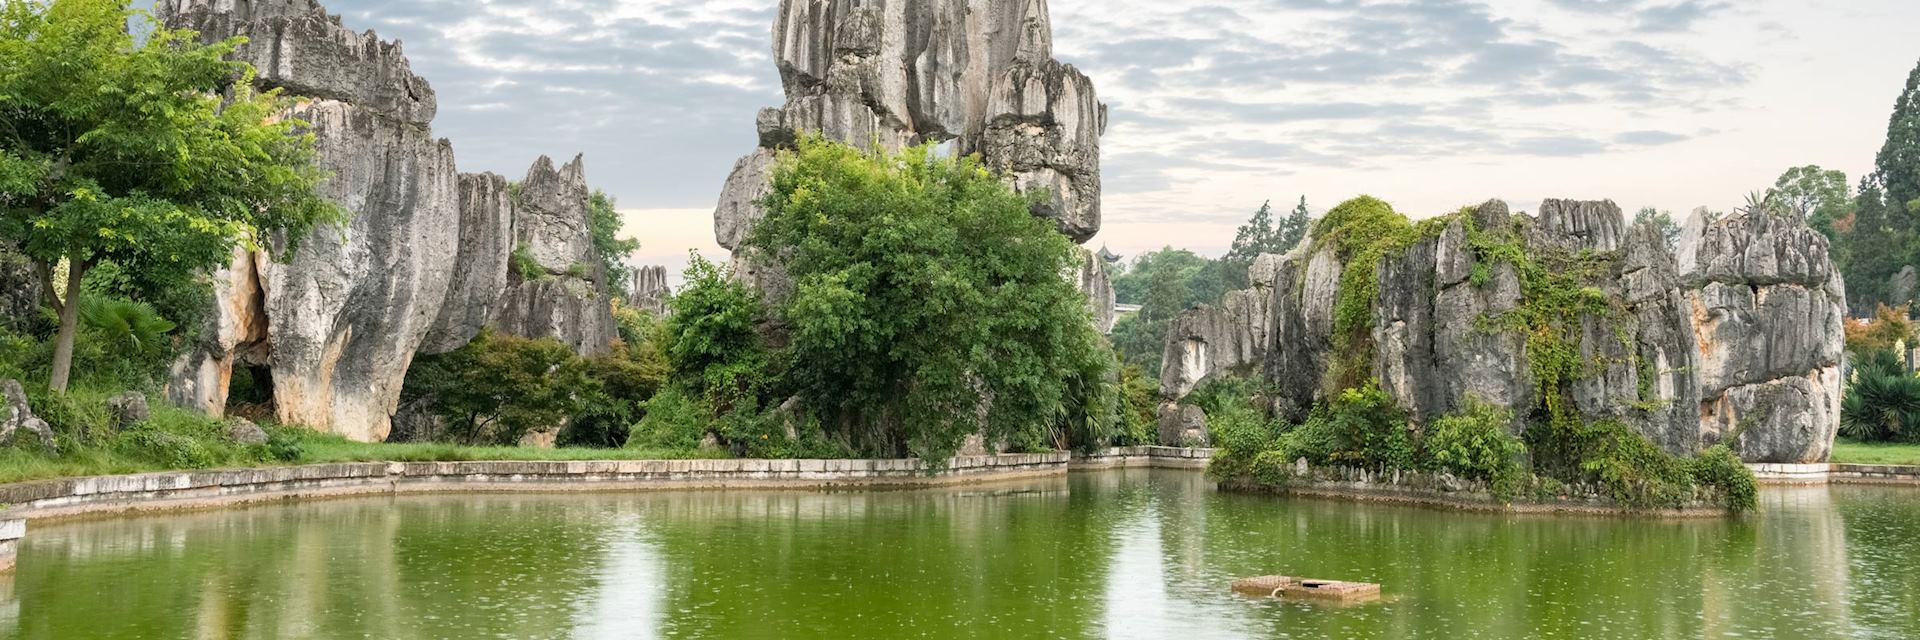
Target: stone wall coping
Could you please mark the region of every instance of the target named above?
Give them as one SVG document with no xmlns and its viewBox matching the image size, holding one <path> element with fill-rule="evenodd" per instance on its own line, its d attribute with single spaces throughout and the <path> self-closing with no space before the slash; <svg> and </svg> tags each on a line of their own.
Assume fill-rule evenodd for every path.
<svg viewBox="0 0 1920 640">
<path fill-rule="evenodd" d="M 142 511 L 220 507 L 268 500 L 391 493 L 520 491 L 525 492 L 633 491 L 681 489 L 805 489 L 906 488 L 985 482 L 1065 474 L 1071 469 L 1148 466 L 1201 469 L 1212 451 L 1156 447 L 1125 447 L 1106 450 L 1087 456 L 1062 452 L 954 457 L 937 473 L 919 459 L 819 459 L 797 460 L 735 459 L 407 462 L 325 463 L 299 466 L 160 472 L 127 475 L 66 478 L 0 485 L 0 540 L 4 540 L 6 519 L 31 520 Z"/>
<path fill-rule="evenodd" d="M 1767 464 L 1748 464 L 1754 472 L 1757 480 L 1764 484 L 1905 484 L 1920 485 L 1920 465 L 1893 465 L 1838 463 L 1792 464 Z"/>
</svg>

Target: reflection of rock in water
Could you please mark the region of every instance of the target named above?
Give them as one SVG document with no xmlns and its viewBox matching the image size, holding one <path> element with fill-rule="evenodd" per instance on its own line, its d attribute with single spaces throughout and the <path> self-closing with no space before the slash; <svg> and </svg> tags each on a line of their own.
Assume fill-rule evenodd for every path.
<svg viewBox="0 0 1920 640">
<path fill-rule="evenodd" d="M 1769 487 L 1760 494 L 1760 511 L 1768 515 L 1765 523 L 1742 522 L 1734 525 L 1726 541 L 1704 565 L 1703 636 L 1723 637 L 1759 627 L 1775 630 L 1776 637 L 1820 637 L 1851 628 L 1849 570 L 1846 527 L 1828 486 L 1804 487 Z M 1781 598 L 1807 604 L 1818 611 L 1774 607 Z M 1749 596 L 1756 589 L 1775 594 L 1765 600 Z"/>
</svg>

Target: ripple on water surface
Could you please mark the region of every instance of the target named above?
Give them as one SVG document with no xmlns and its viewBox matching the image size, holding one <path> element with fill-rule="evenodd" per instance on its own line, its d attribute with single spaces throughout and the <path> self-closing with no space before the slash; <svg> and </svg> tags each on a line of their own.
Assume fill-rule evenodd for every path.
<svg viewBox="0 0 1920 640">
<path fill-rule="evenodd" d="M 11 585 L 0 582 L 0 638 L 1179 638 L 1920 638 L 1920 493 L 1910 489 L 1835 487 L 1766 490 L 1761 513 L 1735 521 L 1679 521 L 1486 515 L 1217 493 L 1197 473 L 1131 470 L 988 488 L 883 493 L 721 492 L 545 496 L 427 496 L 344 500 L 36 527 L 23 546 Z M 1341 606 L 1238 596 L 1226 589 L 1232 578 L 1273 573 L 1382 583 L 1388 596 L 1377 604 Z"/>
</svg>

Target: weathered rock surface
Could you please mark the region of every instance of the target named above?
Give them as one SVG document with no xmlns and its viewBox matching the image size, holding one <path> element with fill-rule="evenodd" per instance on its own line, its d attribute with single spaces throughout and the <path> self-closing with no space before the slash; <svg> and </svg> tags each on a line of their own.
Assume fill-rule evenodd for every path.
<svg viewBox="0 0 1920 640">
<path fill-rule="evenodd" d="M 515 251 L 523 251 L 543 273 L 530 280 L 516 269 L 509 276 L 509 287 L 491 322 L 493 327 L 508 334 L 531 338 L 555 338 L 584 355 L 604 354 L 618 335 L 606 289 L 606 274 L 594 256 L 590 233 L 589 190 L 584 175 L 584 163 L 580 157 L 559 169 L 544 155 L 535 162 L 521 185 L 520 202 L 514 214 Z"/>
<path fill-rule="evenodd" d="M 229 440 L 239 444 L 252 445 L 266 444 L 270 439 L 267 433 L 260 427 L 251 421 L 242 418 L 234 417 L 227 420 L 226 434 Z"/>
<path fill-rule="evenodd" d="M 1470 243 L 1471 230 L 1513 229 L 1534 259 L 1550 269 L 1573 260 L 1602 266 L 1582 285 L 1607 297 L 1607 310 L 1573 318 L 1584 374 L 1561 387 L 1574 410 L 1591 420 L 1619 420 L 1672 453 L 1685 455 L 1730 438 L 1743 458 L 1757 462 L 1824 461 L 1838 424 L 1843 288 L 1823 238 L 1800 222 L 1750 214 L 1710 222 L 1699 214 L 1686 225 L 1678 256 L 1653 225 L 1628 226 L 1614 203 L 1546 200 L 1538 217 L 1512 214 L 1498 200 L 1481 206 L 1374 265 L 1344 265 L 1330 249 L 1314 252 L 1310 242 L 1283 256 L 1262 256 L 1250 273 L 1253 289 L 1229 294 L 1220 306 L 1191 309 L 1172 323 L 1163 360 L 1162 394 L 1176 402 L 1208 378 L 1264 373 L 1277 415 L 1297 422 L 1335 386 L 1326 379 L 1334 354 L 1333 313 L 1343 273 L 1350 268 L 1376 268 L 1379 292 L 1373 303 L 1372 375 L 1419 423 L 1461 411 L 1471 398 L 1516 409 L 1515 430 L 1539 420 L 1532 413 L 1541 402 L 1524 333 L 1500 329 L 1491 322 L 1523 307 L 1526 291 L 1514 265 L 1500 261 L 1485 264 Z"/>
<path fill-rule="evenodd" d="M 145 394 L 129 391 L 113 396 L 106 401 L 106 406 L 115 431 L 122 431 L 147 421 L 151 417 L 150 409 Z"/>
<path fill-rule="evenodd" d="M 631 289 L 628 295 L 629 305 L 657 316 L 663 316 L 668 313 L 672 292 L 667 280 L 667 271 L 665 266 L 642 266 L 633 272 Z"/>
<path fill-rule="evenodd" d="M 1003 172 L 1017 191 L 1044 189 L 1048 196 L 1033 213 L 1054 220 L 1063 233 L 1083 244 L 1101 229 L 1099 140 L 1106 126 L 1106 110 L 1086 76 L 1052 58 L 1050 17 L 1044 0 L 782 0 L 774 28 L 774 56 L 782 77 L 787 102 L 783 108 L 763 110 L 756 119 L 761 147 L 740 160 L 724 186 L 715 215 L 716 240 L 725 248 L 737 250 L 754 223 L 765 215 L 757 203 L 767 194 L 776 152 L 803 131 L 855 146 L 878 145 L 891 151 L 922 142 L 955 141 L 961 153 L 980 153 L 987 165 Z M 788 287 L 777 265 L 761 265 L 735 256 L 736 273 L 775 292 Z M 1087 281 L 1082 289 L 1098 294 L 1102 285 Z M 1109 310 L 1095 315 L 1108 328 Z"/>
<path fill-rule="evenodd" d="M 0 380 L 0 446 L 13 446 L 23 433 L 33 435 L 46 450 L 55 450 L 57 446 L 53 432 L 49 424 L 34 415 L 24 389 L 16 379 Z"/>
<path fill-rule="evenodd" d="M 1714 219 L 1698 210 L 1684 225 L 1678 260 L 1681 278 L 1687 288 L 1687 311 L 1698 346 L 1696 373 L 1701 395 L 1700 417 L 1707 442 L 1728 442 L 1747 461 L 1797 463 L 1824 461 L 1828 457 L 1838 425 L 1843 383 L 1839 371 L 1844 343 L 1845 292 L 1842 278 L 1829 259 L 1828 240 L 1802 222 L 1760 211 Z"/>
<path fill-rule="evenodd" d="M 1910 265 L 1904 267 L 1889 280 L 1888 289 L 1888 300 L 1894 305 L 1911 303 L 1920 291 L 1920 271 Z"/>
<path fill-rule="evenodd" d="M 1165 403 L 1158 410 L 1158 435 L 1161 445 L 1176 447 L 1205 447 L 1211 443 L 1205 412 L 1199 407 L 1174 403 Z"/>
<path fill-rule="evenodd" d="M 1108 263 L 1095 253 L 1082 248 L 1077 248 L 1080 258 L 1077 268 L 1071 277 L 1079 290 L 1087 296 L 1090 315 L 1092 316 L 1095 328 L 1104 334 L 1111 332 L 1116 320 L 1116 295 L 1108 269 Z"/>
<path fill-rule="evenodd" d="M 0 239 L 0 328 L 19 327 L 33 320 L 41 306 L 43 295 L 41 280 L 35 270 L 31 261 L 17 251 L 12 241 L 7 239 Z"/>
<path fill-rule="evenodd" d="M 438 105 L 431 87 L 412 71 L 399 45 L 347 29 L 314 0 L 164 0 L 158 11 L 169 26 L 196 30 L 209 42 L 239 35 L 250 39 L 235 55 L 261 69 L 258 82 L 303 97 L 290 115 L 312 124 L 319 163 L 331 176 L 320 189 L 350 216 L 346 228 L 322 228 L 303 240 L 291 263 L 276 263 L 263 254 L 237 252 L 231 265 L 215 275 L 217 300 L 201 345 L 176 363 L 167 392 L 170 401 L 218 416 L 224 411 L 233 366 L 244 364 L 270 367 L 277 418 L 366 441 L 386 438 L 406 373 L 416 354 L 456 350 L 488 324 L 510 325 L 517 333 L 560 337 L 586 352 L 604 349 L 612 326 L 604 292 L 592 287 L 525 287 L 508 291 L 507 273 L 513 244 L 525 241 L 544 264 L 571 259 L 591 244 L 585 230 L 584 186 L 576 170 L 568 176 L 549 168 L 527 189 L 534 211 L 517 212 L 503 178 L 457 173 L 451 145 L 428 129 Z M 555 209 L 548 196 L 580 194 L 581 206 Z M 268 238 L 273 247 L 287 246 L 287 238 Z M 557 270 L 574 271 L 566 261 Z"/>
<path fill-rule="evenodd" d="M 459 212 L 459 243 L 445 300 L 420 352 L 430 354 L 452 351 L 470 342 L 488 323 L 506 293 L 510 258 L 516 239 L 516 213 L 507 179 L 491 173 L 460 174 L 458 178 Z"/>
</svg>

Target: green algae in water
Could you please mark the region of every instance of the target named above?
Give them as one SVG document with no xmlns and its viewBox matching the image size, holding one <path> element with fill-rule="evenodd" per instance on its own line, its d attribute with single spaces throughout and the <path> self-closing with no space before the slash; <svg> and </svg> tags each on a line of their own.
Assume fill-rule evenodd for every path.
<svg viewBox="0 0 1920 640">
<path fill-rule="evenodd" d="M 1740 519 L 1689 521 L 1484 515 L 1217 492 L 1198 473 L 1128 469 L 1029 483 L 930 491 L 869 493 L 747 492 L 368 498 L 37 526 L 24 542 L 10 592 L 0 590 L 0 638 L 1182 638 L 1693 638 L 1697 637 L 1920 638 L 1920 494 L 1909 488 L 1823 487 L 1763 490 L 1760 512 Z M 1344 607 L 1236 596 L 1227 587 L 1234 578 L 1275 573 L 1382 583 L 1388 598 L 1378 604 Z"/>
</svg>

